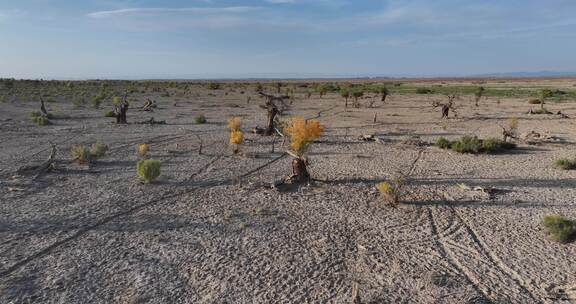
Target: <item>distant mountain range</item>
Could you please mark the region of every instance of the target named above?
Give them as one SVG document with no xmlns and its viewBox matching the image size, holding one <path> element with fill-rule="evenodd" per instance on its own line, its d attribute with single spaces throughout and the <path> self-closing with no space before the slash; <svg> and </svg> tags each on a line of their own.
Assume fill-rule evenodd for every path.
<svg viewBox="0 0 576 304">
<path fill-rule="evenodd" d="M 537 72 L 516 72 L 500 73 L 484 74 L 474 75 L 471 77 L 493 77 L 512 78 L 519 77 L 517 78 L 530 77 L 572 77 L 576 76 L 576 72 L 566 72 L 544 71 Z"/>
</svg>

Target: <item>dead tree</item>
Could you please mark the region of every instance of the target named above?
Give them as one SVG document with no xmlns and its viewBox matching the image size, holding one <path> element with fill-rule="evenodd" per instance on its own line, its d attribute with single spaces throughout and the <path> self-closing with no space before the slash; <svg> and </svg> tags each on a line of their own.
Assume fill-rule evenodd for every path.
<svg viewBox="0 0 576 304">
<path fill-rule="evenodd" d="M 44 101 L 42 97 L 40 97 L 41 106 L 40 109 L 43 115 L 46 117 L 48 116 L 48 113 L 45 107 L 45 105 Z"/>
<path fill-rule="evenodd" d="M 432 103 L 433 108 L 441 107 L 442 116 L 441 119 L 448 118 L 450 110 L 456 114 L 454 115 L 457 115 L 456 110 L 456 108 L 454 104 L 454 100 L 458 98 L 458 96 L 454 94 L 450 94 L 452 95 L 447 95 L 448 101 L 448 103 L 444 104 L 437 102 L 436 101 Z"/>
<path fill-rule="evenodd" d="M 27 166 L 19 168 L 17 171 L 19 174 L 28 173 L 34 173 L 34 179 L 36 179 L 44 173 L 51 171 L 55 168 L 56 156 L 57 148 L 55 144 L 51 143 L 51 151 L 48 159 L 44 162 L 38 165 Z"/>
<path fill-rule="evenodd" d="M 267 110 L 268 114 L 267 115 L 267 127 L 262 134 L 266 136 L 271 136 L 274 132 L 274 122 L 276 115 L 281 114 L 282 110 L 286 107 L 284 100 L 289 99 L 291 96 L 278 96 L 270 95 L 260 92 L 259 95 L 266 98 L 266 103 L 260 107 Z M 280 104 L 281 108 L 278 108 Z"/>
<path fill-rule="evenodd" d="M 116 123 L 119 124 L 127 124 L 127 119 L 126 115 L 129 107 L 129 104 L 127 100 L 127 94 L 125 93 L 122 98 L 121 102 L 118 104 L 114 106 L 114 111 L 116 119 Z"/>
</svg>

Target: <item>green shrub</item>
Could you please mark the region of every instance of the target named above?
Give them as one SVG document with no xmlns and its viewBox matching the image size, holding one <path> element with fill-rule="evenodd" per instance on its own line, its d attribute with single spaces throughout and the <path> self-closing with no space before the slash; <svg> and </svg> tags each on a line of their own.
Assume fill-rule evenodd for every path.
<svg viewBox="0 0 576 304">
<path fill-rule="evenodd" d="M 431 89 L 427 88 L 417 88 L 416 91 L 417 94 L 431 94 L 434 92 Z"/>
<path fill-rule="evenodd" d="M 101 141 L 98 141 L 92 145 L 90 149 L 90 156 L 93 158 L 98 158 L 104 156 L 108 150 L 108 146 Z"/>
<path fill-rule="evenodd" d="M 35 116 L 37 117 L 33 117 L 32 120 L 33 122 L 40 126 L 44 126 L 45 125 L 50 124 L 50 122 L 48 118 L 44 116 Z"/>
<path fill-rule="evenodd" d="M 98 109 L 100 106 L 102 102 L 103 97 L 101 96 L 94 96 L 91 101 L 92 105 L 95 109 Z"/>
<path fill-rule="evenodd" d="M 452 144 L 452 142 L 443 137 L 441 137 L 437 139 L 435 143 L 435 146 L 442 149 L 450 149 Z"/>
<path fill-rule="evenodd" d="M 479 139 L 475 136 L 465 136 L 460 139 L 451 143 L 446 140 L 441 140 L 442 138 L 437 141 L 436 146 L 443 145 L 446 150 L 448 147 L 448 143 L 450 143 L 450 147 L 453 151 L 461 153 L 469 153 L 473 154 L 482 153 L 496 153 L 516 148 L 516 145 L 513 143 L 505 142 L 497 138 Z M 438 143 L 439 140 L 442 143 Z"/>
<path fill-rule="evenodd" d="M 576 220 L 571 220 L 562 216 L 558 215 L 550 215 L 544 217 L 543 224 L 547 231 L 548 236 L 553 240 L 562 243 L 566 243 L 572 241 L 576 236 Z"/>
<path fill-rule="evenodd" d="M 475 154 L 480 152 L 482 148 L 482 142 L 475 136 L 465 136 L 460 139 L 460 140 L 453 142 L 451 146 L 452 150 L 453 150 L 460 153 L 471 153 Z"/>
<path fill-rule="evenodd" d="M 565 170 L 571 170 L 576 168 L 576 160 L 564 159 L 560 159 L 555 162 L 555 166 L 558 168 Z"/>
<path fill-rule="evenodd" d="M 207 122 L 206 117 L 202 114 L 200 115 L 198 115 L 193 118 L 194 123 L 197 124 L 203 124 Z"/>
<path fill-rule="evenodd" d="M 42 116 L 42 112 L 38 110 L 34 110 L 30 112 L 29 113 L 29 117 L 32 119 L 36 117 L 38 117 Z"/>
<path fill-rule="evenodd" d="M 160 175 L 161 162 L 157 160 L 143 160 L 137 162 L 137 174 L 139 179 L 146 183 L 150 183 Z"/>
<path fill-rule="evenodd" d="M 482 152 L 489 153 L 495 153 L 515 148 L 517 146 L 513 143 L 505 142 L 502 140 L 495 138 L 490 138 L 482 140 L 481 139 L 482 145 Z"/>
<path fill-rule="evenodd" d="M 219 83 L 213 82 L 214 83 L 210 83 L 208 86 L 210 90 L 217 90 L 221 88 L 221 85 Z"/>
<path fill-rule="evenodd" d="M 110 110 L 110 111 L 105 112 L 104 116 L 107 117 L 116 117 L 116 115 L 114 111 Z"/>
</svg>

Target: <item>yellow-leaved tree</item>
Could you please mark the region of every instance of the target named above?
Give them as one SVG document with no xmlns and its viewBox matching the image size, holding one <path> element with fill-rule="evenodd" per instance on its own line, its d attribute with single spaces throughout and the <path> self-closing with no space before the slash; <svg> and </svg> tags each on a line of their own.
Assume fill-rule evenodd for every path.
<svg viewBox="0 0 576 304">
<path fill-rule="evenodd" d="M 322 135 L 324 128 L 318 120 L 308 120 L 308 121 L 301 117 L 293 117 L 290 121 L 288 126 L 283 130 L 290 138 L 290 147 L 294 153 L 291 153 L 294 157 L 292 164 L 293 170 L 293 174 L 291 177 L 292 181 L 296 181 L 301 183 L 309 181 L 310 177 L 307 167 L 307 159 L 304 157 L 311 144 Z"/>
<path fill-rule="evenodd" d="M 243 138 L 243 133 L 240 128 L 241 126 L 241 119 L 238 117 L 234 117 L 228 120 L 228 127 L 230 131 L 230 138 L 229 142 L 233 149 L 234 154 L 237 154 L 239 151 L 239 145 L 243 144 L 244 136 Z"/>
</svg>

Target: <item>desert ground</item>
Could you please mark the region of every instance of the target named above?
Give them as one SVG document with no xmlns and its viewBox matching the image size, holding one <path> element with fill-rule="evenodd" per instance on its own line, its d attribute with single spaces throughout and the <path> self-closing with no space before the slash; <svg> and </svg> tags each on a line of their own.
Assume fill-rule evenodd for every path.
<svg viewBox="0 0 576 304">
<path fill-rule="evenodd" d="M 296 116 L 317 120 L 326 127 L 322 136 L 311 145 L 307 155 L 312 182 L 288 187 L 273 187 L 276 182 L 292 174 L 292 156 L 287 153 L 289 140 L 279 135 L 261 136 L 250 131 L 266 125 L 265 99 L 256 94 L 257 81 L 187 82 L 65 81 L 5 81 L 0 96 L 0 303 L 576 303 L 576 243 L 562 244 L 549 239 L 542 224 L 543 216 L 557 214 L 574 218 L 576 205 L 576 171 L 556 169 L 553 162 L 562 158 L 574 159 L 576 140 L 576 78 L 549 79 L 380 79 L 282 81 L 280 90 L 292 94 L 279 118 L 284 121 Z M 518 119 L 517 149 L 495 154 L 463 154 L 433 146 L 438 137 L 454 140 L 466 135 L 501 138 L 502 128 L 512 116 Z M 384 103 L 378 93 L 366 91 L 358 101 L 360 107 L 348 106 L 337 91 L 329 91 L 321 97 L 313 88 L 326 83 L 361 86 L 366 83 L 385 84 L 392 90 Z M 162 161 L 160 178 L 146 185 L 136 177 L 137 145 L 149 144 L 148 158 Z M 71 145 L 90 145 L 99 139 L 110 148 L 104 156 L 89 164 L 78 164 L 68 155 Z M 386 204 L 375 185 L 400 174 L 406 177 L 400 204 Z M 129 90 L 128 124 L 117 124 L 103 113 L 112 109 L 112 97 Z M 564 97 L 552 98 L 544 105 L 551 114 L 527 114 L 541 107 L 528 102 L 541 87 L 563 91 Z M 227 121 L 232 116 L 241 117 L 244 142 L 235 155 L 229 145 Z M 39 95 L 46 101 L 46 110 L 54 115 L 49 124 L 41 126 L 30 120 L 29 113 L 40 108 Z M 444 103 L 451 88 L 458 92 L 454 110 L 446 120 L 432 103 Z M 50 154 L 52 144 L 58 147 L 53 168 L 44 172 L 27 172 L 21 168 L 43 163 Z M 488 90 L 476 107 L 469 89 L 481 85 Z M 264 92 L 277 94 L 275 81 L 261 81 Z M 141 110 L 147 99 L 157 101 L 152 112 Z M 103 91 L 102 103 L 96 109 L 90 100 Z M 532 132 L 545 135 L 534 141 L 520 135 Z M 414 92 L 416 87 L 432 88 L 428 95 Z M 195 123 L 194 116 L 205 115 L 207 123 Z M 146 123 L 151 118 L 164 124 Z"/>
</svg>

